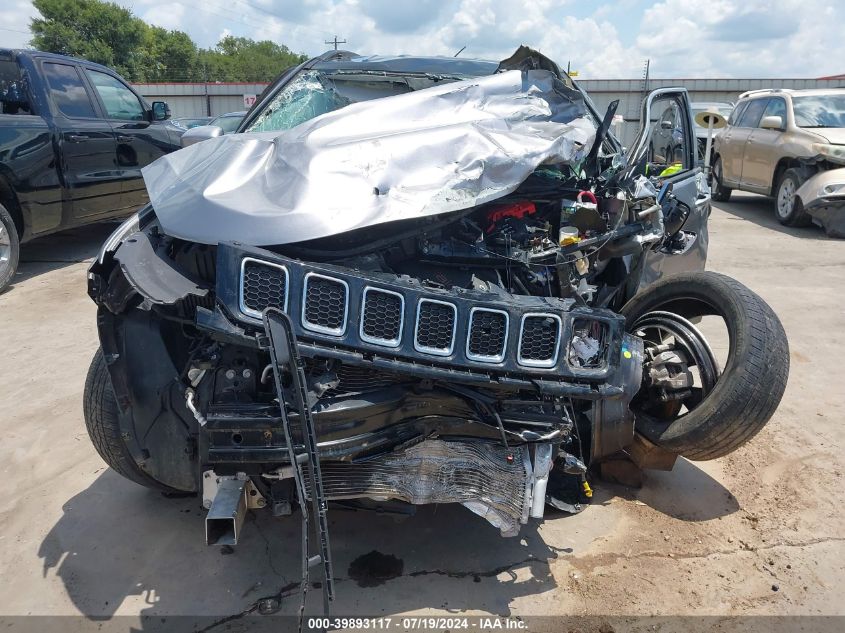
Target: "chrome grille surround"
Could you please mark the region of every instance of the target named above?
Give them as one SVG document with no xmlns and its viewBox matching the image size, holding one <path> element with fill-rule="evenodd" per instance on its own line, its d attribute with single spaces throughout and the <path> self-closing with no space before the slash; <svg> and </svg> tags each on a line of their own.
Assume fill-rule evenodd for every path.
<svg viewBox="0 0 845 633">
<path fill-rule="evenodd" d="M 302 300 L 301 321 L 304 328 L 312 331 L 335 336 L 343 336 L 346 331 L 348 321 L 349 301 L 349 287 L 347 282 L 341 279 L 313 272 L 309 272 L 305 274 L 302 293 Z M 310 282 L 315 279 L 325 280 L 342 286 L 344 295 L 343 304 L 343 313 L 342 322 L 339 327 L 330 327 L 308 320 L 307 315 L 309 306 L 308 297 Z"/>
<path fill-rule="evenodd" d="M 364 289 L 362 295 L 361 311 L 359 333 L 361 340 L 377 345 L 394 348 L 400 346 L 404 329 L 404 315 L 405 303 L 404 296 L 400 293 L 385 289 L 367 285 Z M 367 300 L 369 294 L 381 294 L 393 297 L 398 298 L 399 302 L 399 316 L 398 333 L 396 337 L 388 339 L 373 336 L 366 333 L 365 328 L 367 320 Z"/>
<path fill-rule="evenodd" d="M 507 342 L 510 326 L 508 313 L 504 311 L 489 308 L 473 307 L 470 311 L 467 328 L 466 347 L 465 351 L 467 358 L 480 362 L 495 363 L 499 363 L 503 361 L 506 355 L 507 347 Z M 495 355 L 488 355 L 473 353 L 471 350 L 473 327 L 475 317 L 478 313 L 499 315 L 504 317 L 503 338 L 499 354 Z"/>
<path fill-rule="evenodd" d="M 531 312 L 523 315 L 521 319 L 519 331 L 519 344 L 517 356 L 517 363 L 527 367 L 546 368 L 554 367 L 557 363 L 560 350 L 560 346 L 562 330 L 562 321 L 560 316 L 551 313 Z M 557 325 L 554 342 L 554 353 L 549 359 L 538 359 L 527 357 L 524 355 L 528 351 L 524 349 L 526 321 L 535 318 L 549 318 L 554 320 Z"/>
<path fill-rule="evenodd" d="M 244 257 L 241 262 L 240 270 L 239 289 L 239 308 L 243 314 L 258 319 L 262 319 L 263 308 L 260 310 L 247 305 L 247 299 L 245 295 L 246 279 L 245 280 L 247 266 L 251 264 L 257 267 L 259 266 L 282 271 L 284 278 L 284 296 L 282 306 L 280 306 L 269 303 L 263 307 L 280 307 L 283 311 L 287 312 L 290 281 L 290 276 L 287 267 L 283 265 L 250 257 Z"/>
<path fill-rule="evenodd" d="M 454 352 L 455 337 L 457 329 L 457 323 L 458 317 L 456 305 L 448 302 L 426 298 L 421 298 L 417 304 L 415 330 L 414 331 L 414 347 L 418 352 L 439 356 L 449 356 Z M 438 347 L 428 346 L 420 342 L 420 327 L 421 313 L 424 305 L 434 305 L 447 306 L 452 312 L 452 324 L 449 345 L 446 347 Z"/>
</svg>

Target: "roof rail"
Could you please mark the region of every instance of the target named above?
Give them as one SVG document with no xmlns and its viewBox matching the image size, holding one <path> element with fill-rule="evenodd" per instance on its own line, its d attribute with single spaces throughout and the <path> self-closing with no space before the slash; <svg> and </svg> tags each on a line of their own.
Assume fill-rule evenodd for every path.
<svg viewBox="0 0 845 633">
<path fill-rule="evenodd" d="M 739 95 L 739 100 L 753 95 L 760 94 L 770 93 L 783 92 L 783 90 L 779 88 L 767 88 L 763 89 L 758 89 L 746 91 Z"/>
</svg>

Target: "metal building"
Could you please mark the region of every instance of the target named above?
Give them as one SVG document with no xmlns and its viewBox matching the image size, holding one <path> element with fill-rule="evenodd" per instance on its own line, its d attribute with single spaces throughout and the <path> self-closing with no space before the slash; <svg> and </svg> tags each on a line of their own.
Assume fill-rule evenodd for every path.
<svg viewBox="0 0 845 633">
<path fill-rule="evenodd" d="M 168 102 L 173 117 L 192 117 L 213 116 L 248 109 L 252 100 L 266 88 L 267 83 L 170 83 L 132 84 L 148 101 L 161 100 Z"/>
</svg>

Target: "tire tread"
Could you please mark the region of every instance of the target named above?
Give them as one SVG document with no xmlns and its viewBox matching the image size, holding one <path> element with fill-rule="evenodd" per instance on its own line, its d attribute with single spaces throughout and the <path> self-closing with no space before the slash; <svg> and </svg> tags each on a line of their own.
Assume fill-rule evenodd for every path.
<svg viewBox="0 0 845 633">
<path fill-rule="evenodd" d="M 142 470 L 132 457 L 122 437 L 119 422 L 119 410 L 102 350 L 98 349 L 91 363 L 85 382 L 83 402 L 83 411 L 88 434 L 97 452 L 107 465 L 124 477 L 145 487 L 169 493 L 178 491 L 157 481 Z"/>
<path fill-rule="evenodd" d="M 671 432 L 673 424 L 664 435 L 650 433 L 647 427 L 639 430 L 652 441 L 691 460 L 710 460 L 729 454 L 756 436 L 773 415 L 785 391 L 789 367 L 789 354 L 787 338 L 781 323 L 771 308 L 757 295 L 738 281 L 717 273 L 699 272 L 672 276 L 660 281 L 633 299 L 622 310 L 630 322 L 652 309 L 662 296 L 695 286 L 702 292 L 730 303 L 728 312 L 740 315 L 734 327 L 743 332 L 741 347 L 735 354 L 743 357 L 729 363 L 713 391 L 699 406 L 678 420 L 684 420 L 681 431 Z"/>
</svg>

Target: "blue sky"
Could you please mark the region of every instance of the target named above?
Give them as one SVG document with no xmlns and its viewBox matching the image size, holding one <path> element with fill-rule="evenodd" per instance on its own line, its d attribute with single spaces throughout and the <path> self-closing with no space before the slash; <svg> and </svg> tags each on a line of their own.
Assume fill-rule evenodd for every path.
<svg viewBox="0 0 845 633">
<path fill-rule="evenodd" d="M 116 0 L 147 21 L 167 28 L 183 30 L 202 46 L 212 46 L 224 33 L 277 41 L 312 56 L 328 48 L 324 42 L 336 35 L 347 40 L 346 48 L 357 52 L 391 54 L 406 53 L 451 55 L 466 45 L 463 56 L 496 59 L 507 57 L 521 42 L 533 46 L 565 66 L 569 61 L 583 78 L 639 78 L 646 59 L 650 59 L 653 77 L 812 77 L 845 73 L 845 4 L 834 0 L 613 0 L 601 3 L 581 0 L 166 0 Z M 28 40 L 28 24 L 35 11 L 29 0 L 5 0 L 0 6 L 0 46 L 24 46 Z"/>
</svg>

